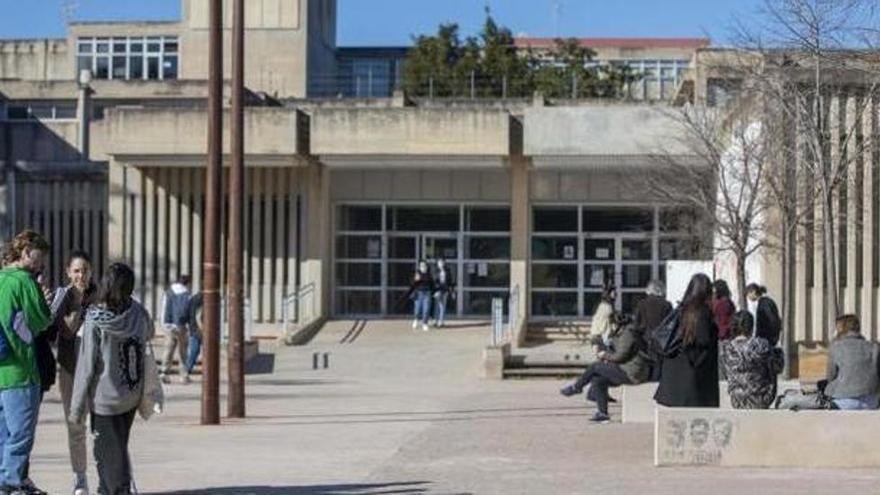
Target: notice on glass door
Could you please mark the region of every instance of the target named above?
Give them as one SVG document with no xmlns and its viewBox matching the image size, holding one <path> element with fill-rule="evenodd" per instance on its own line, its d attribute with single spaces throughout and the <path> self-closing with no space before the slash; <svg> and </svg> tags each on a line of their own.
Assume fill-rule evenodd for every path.
<svg viewBox="0 0 880 495">
<path fill-rule="evenodd" d="M 480 263 L 478 269 L 478 276 L 480 277 L 484 277 L 488 276 L 488 264 L 486 263 Z"/>
<path fill-rule="evenodd" d="M 381 243 L 379 239 L 369 239 L 367 243 L 367 258 L 381 258 Z"/>
<path fill-rule="evenodd" d="M 607 248 L 596 248 L 595 253 L 595 258 L 598 259 L 608 259 L 610 256 L 610 250 Z"/>
<path fill-rule="evenodd" d="M 564 259 L 569 260 L 571 260 L 575 258 L 575 253 L 574 246 L 570 245 L 566 245 L 563 249 L 563 255 Z"/>
</svg>

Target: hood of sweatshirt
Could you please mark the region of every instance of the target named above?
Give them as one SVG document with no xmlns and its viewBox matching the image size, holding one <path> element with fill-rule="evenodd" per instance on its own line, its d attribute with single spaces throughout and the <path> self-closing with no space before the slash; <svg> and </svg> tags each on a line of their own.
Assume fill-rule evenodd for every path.
<svg viewBox="0 0 880 495">
<path fill-rule="evenodd" d="M 98 306 L 92 306 L 88 312 L 88 318 L 99 328 L 105 333 L 110 334 L 117 338 L 125 338 L 133 336 L 140 336 L 142 339 L 146 333 L 146 322 L 150 320 L 147 318 L 146 311 L 138 302 L 133 302 L 123 313 L 116 314 L 105 308 Z"/>
<path fill-rule="evenodd" d="M 178 282 L 176 282 L 172 284 L 170 288 L 172 292 L 176 295 L 184 294 L 190 291 L 189 290 L 185 285 L 184 285 Z"/>
</svg>

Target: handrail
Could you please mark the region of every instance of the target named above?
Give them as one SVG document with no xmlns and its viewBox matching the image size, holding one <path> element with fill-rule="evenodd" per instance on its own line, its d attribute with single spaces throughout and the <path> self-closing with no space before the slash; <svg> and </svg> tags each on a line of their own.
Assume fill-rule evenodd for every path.
<svg viewBox="0 0 880 495">
<path fill-rule="evenodd" d="M 315 292 L 315 286 L 313 282 L 305 285 L 298 287 L 296 291 L 284 297 L 282 301 L 282 316 L 284 332 L 287 332 L 290 321 L 301 323 L 303 304 L 304 299 Z M 312 301 L 312 312 L 314 316 L 314 305 L 315 299 L 313 296 Z M 293 315 L 291 315 L 290 306 L 294 304 Z"/>
<path fill-rule="evenodd" d="M 492 311 L 492 346 L 497 346 L 512 342 L 520 319 L 519 312 L 519 304 L 520 292 L 519 285 L 515 285 L 508 293 L 507 321 L 504 325 L 503 304 L 500 298 L 493 298 Z"/>
</svg>

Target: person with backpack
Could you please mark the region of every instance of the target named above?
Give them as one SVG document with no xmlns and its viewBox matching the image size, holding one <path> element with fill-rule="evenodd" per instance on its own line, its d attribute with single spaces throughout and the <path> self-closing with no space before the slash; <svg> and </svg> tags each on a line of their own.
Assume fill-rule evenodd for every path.
<svg viewBox="0 0 880 495">
<path fill-rule="evenodd" d="M 152 359 L 146 348 L 154 333 L 152 320 L 145 308 L 131 297 L 134 286 L 134 274 L 130 267 L 122 263 L 114 263 L 108 267 L 102 281 L 96 303 L 88 310 L 83 327 L 82 345 L 79 353 L 71 403 L 69 421 L 84 426 L 87 413 L 91 410 L 91 426 L 94 437 L 94 449 L 100 484 L 98 492 L 102 494 L 132 494 L 132 473 L 128 445 L 132 423 L 144 396 L 146 359 Z"/>
<path fill-rule="evenodd" d="M 162 305 L 162 324 L 168 338 L 163 361 L 163 381 L 170 381 L 169 374 L 172 370 L 175 350 L 179 353 L 180 377 L 181 383 L 186 384 L 191 381 L 185 364 L 187 360 L 189 339 L 188 328 L 190 317 L 190 305 L 191 295 L 189 287 L 190 283 L 190 277 L 184 274 L 165 292 Z"/>
<path fill-rule="evenodd" d="M 622 385 L 642 383 L 650 377 L 650 365 L 644 351 L 642 336 L 628 316 L 614 315 L 609 336 L 609 345 L 597 354 L 598 362 L 589 366 L 578 380 L 560 390 L 561 395 L 568 396 L 579 395 L 588 384 L 591 388 L 589 398 L 597 403 L 597 411 L 590 420 L 597 423 L 609 422 L 608 404 L 609 400 L 608 389 Z"/>
<path fill-rule="evenodd" d="M 746 288 L 746 294 L 751 306 L 754 308 L 753 313 L 755 317 L 755 324 L 754 335 L 764 338 L 774 347 L 778 344 L 782 327 L 782 323 L 780 313 L 777 305 L 774 300 L 767 295 L 767 288 L 751 282 Z"/>
<path fill-rule="evenodd" d="M 657 347 L 663 355 L 659 385 L 654 397 L 657 403 L 669 407 L 719 407 L 718 352 L 717 328 L 715 324 L 711 308 L 713 288 L 710 279 L 705 274 L 699 273 L 691 278 L 681 305 L 676 309 L 654 335 L 662 340 Z"/>
<path fill-rule="evenodd" d="M 731 338 L 722 341 L 720 345 L 721 363 L 723 364 L 728 384 L 728 390 L 732 407 L 736 409 L 768 409 L 776 398 L 776 389 L 777 377 L 784 365 L 784 358 L 780 349 L 771 346 L 767 340 L 761 337 L 752 337 L 753 317 L 748 311 L 738 311 L 731 320 Z"/>
<path fill-rule="evenodd" d="M 646 297 L 639 302 L 636 309 L 635 319 L 636 328 L 642 338 L 645 349 L 649 349 L 649 340 L 653 332 L 673 310 L 672 305 L 665 299 L 663 286 L 660 281 L 652 280 L 646 287 Z M 660 371 L 660 356 L 653 353 L 645 353 L 651 367 L 651 376 L 650 381 L 658 382 Z"/>
<path fill-rule="evenodd" d="M 49 290 L 38 285 L 37 280 L 44 269 L 45 259 L 50 247 L 47 241 L 34 231 L 26 230 L 18 234 L 4 246 L 3 267 L 0 274 L 0 390 L 0 494 L 42 493 L 31 483 L 26 484 L 27 475 L 26 471 L 34 441 L 41 398 L 41 380 L 36 357 L 35 339 L 48 328 L 52 321 L 47 299 L 50 294 Z"/>
</svg>

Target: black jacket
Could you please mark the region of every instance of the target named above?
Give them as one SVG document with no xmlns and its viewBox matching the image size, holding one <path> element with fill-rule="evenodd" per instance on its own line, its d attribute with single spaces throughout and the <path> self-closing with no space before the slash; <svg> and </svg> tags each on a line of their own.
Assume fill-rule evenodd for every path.
<svg viewBox="0 0 880 495">
<path fill-rule="evenodd" d="M 762 296 L 758 301 L 756 312 L 755 336 L 764 338 L 769 342 L 771 346 L 776 346 L 779 340 L 782 325 L 779 311 L 775 302 L 770 298 L 766 296 Z"/>
<path fill-rule="evenodd" d="M 694 342 L 684 345 L 678 353 L 662 360 L 660 381 L 655 397 L 658 404 L 670 407 L 719 407 L 718 351 L 717 330 L 710 308 L 708 306 L 700 313 Z"/>
<path fill-rule="evenodd" d="M 636 310 L 635 319 L 636 328 L 643 333 L 653 331 L 673 309 L 672 305 L 665 299 L 661 297 L 653 295 L 649 295 L 639 303 Z"/>
</svg>

